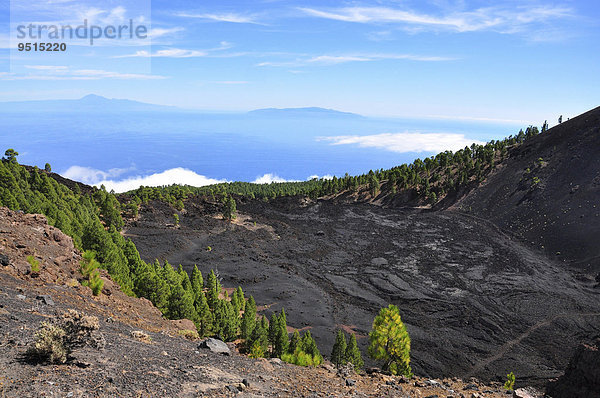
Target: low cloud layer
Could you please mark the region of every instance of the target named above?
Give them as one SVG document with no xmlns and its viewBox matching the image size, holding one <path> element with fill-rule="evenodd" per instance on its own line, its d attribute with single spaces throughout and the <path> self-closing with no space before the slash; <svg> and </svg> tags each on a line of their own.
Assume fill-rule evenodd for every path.
<svg viewBox="0 0 600 398">
<path fill-rule="evenodd" d="M 299 181 L 297 180 L 287 180 L 283 178 L 271 173 L 268 173 L 263 175 L 256 178 L 252 183 L 259 184 L 268 184 L 273 182 L 277 183 Z"/>
<path fill-rule="evenodd" d="M 197 187 L 221 183 L 229 181 L 222 179 L 215 179 L 198 174 L 191 170 L 181 167 L 169 169 L 162 172 L 144 176 L 136 176 L 119 179 L 117 178 L 126 173 L 133 171 L 133 168 L 116 168 L 105 171 L 92 168 L 74 165 L 60 174 L 64 177 L 90 185 L 99 187 L 103 184 L 108 191 L 113 190 L 118 193 L 130 191 L 143 186 L 153 187 L 170 185 L 175 184 L 184 185 L 188 185 Z M 286 179 L 281 177 L 273 173 L 267 173 L 250 182 L 257 184 L 262 184 L 290 182 L 297 182 L 302 180 Z M 312 175 L 305 180 L 310 180 L 315 178 L 320 179 L 330 179 L 334 176 L 328 175 L 322 176 Z"/>
<path fill-rule="evenodd" d="M 383 149 L 394 152 L 402 153 L 413 152 L 442 152 L 446 150 L 456 151 L 474 143 L 481 144 L 485 144 L 483 142 L 467 138 L 463 134 L 445 133 L 385 133 L 381 134 L 363 136 L 351 135 L 345 136 L 323 137 L 319 138 L 320 141 L 327 141 L 334 145 L 357 145 L 361 147 L 367 147 Z"/>
<path fill-rule="evenodd" d="M 179 167 L 166 170 L 162 172 L 144 176 L 136 176 L 118 180 L 116 178 L 131 169 L 112 169 L 107 172 L 91 168 L 77 166 L 73 166 L 61 173 L 64 177 L 99 187 L 103 184 L 108 191 L 113 190 L 119 193 L 136 189 L 141 186 L 149 186 L 153 187 L 176 184 L 195 186 L 203 186 L 225 182 L 226 180 L 213 179 L 196 173 L 191 170 Z"/>
</svg>

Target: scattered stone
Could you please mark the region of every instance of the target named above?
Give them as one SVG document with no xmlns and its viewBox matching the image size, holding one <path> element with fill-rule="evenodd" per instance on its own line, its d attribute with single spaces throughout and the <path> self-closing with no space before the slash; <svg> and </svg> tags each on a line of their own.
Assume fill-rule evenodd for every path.
<svg viewBox="0 0 600 398">
<path fill-rule="evenodd" d="M 441 387 L 441 385 L 438 381 L 430 379 L 431 380 L 427 380 L 425 383 L 433 387 Z"/>
<path fill-rule="evenodd" d="M 219 353 L 225 355 L 231 355 L 230 350 L 226 343 L 220 340 L 212 338 L 208 338 L 200 343 L 199 348 L 209 349 L 212 353 Z"/>
<path fill-rule="evenodd" d="M 388 260 L 382 257 L 376 257 L 378 258 L 373 258 L 371 261 L 371 265 L 378 266 L 383 266 L 388 265 Z"/>
<path fill-rule="evenodd" d="M 397 381 L 399 383 L 400 383 L 404 384 L 409 382 L 409 378 L 408 378 L 405 376 L 400 376 Z"/>
<path fill-rule="evenodd" d="M 1 254 L 0 255 L 0 263 L 2 266 L 6 266 L 10 265 L 10 261 L 7 255 Z"/>
<path fill-rule="evenodd" d="M 152 340 L 150 336 L 146 333 L 142 331 L 136 330 L 131 332 L 131 336 L 137 340 L 140 341 L 147 343 L 150 343 Z"/>
<path fill-rule="evenodd" d="M 438 395 L 436 394 L 431 394 L 433 395 L 429 395 L 424 398 L 438 398 Z"/>
<path fill-rule="evenodd" d="M 462 389 L 465 390 L 474 390 L 478 391 L 479 389 L 479 388 L 476 384 L 472 383 L 467 385 Z"/>
<path fill-rule="evenodd" d="M 24 300 L 26 299 L 26 296 L 21 294 L 20 294 L 16 296 L 17 299 Z"/>
<path fill-rule="evenodd" d="M 513 393 L 513 398 L 541 398 L 545 395 L 532 387 L 526 387 L 524 388 L 520 388 L 516 389 Z"/>
<path fill-rule="evenodd" d="M 321 230 L 320 230 L 316 232 L 315 235 L 320 236 L 326 235 L 325 234 L 325 232 Z"/>
<path fill-rule="evenodd" d="M 239 392 L 237 388 L 235 386 L 231 385 L 227 385 L 227 389 L 234 394 L 237 394 Z"/>
<path fill-rule="evenodd" d="M 356 381 L 352 379 L 345 379 L 345 382 L 346 386 L 351 387 L 355 385 L 356 383 Z"/>
<path fill-rule="evenodd" d="M 426 387 L 426 384 L 422 383 L 418 381 L 415 381 L 414 384 L 415 387 L 420 387 L 418 388 L 425 387 Z"/>
<path fill-rule="evenodd" d="M 41 301 L 45 304 L 50 306 L 54 306 L 55 304 L 51 296 L 49 295 L 38 295 L 36 298 L 36 299 Z"/>
<path fill-rule="evenodd" d="M 81 368 L 87 368 L 91 366 L 91 363 L 83 361 L 79 361 L 75 363 L 75 365 Z"/>
<path fill-rule="evenodd" d="M 239 392 L 241 392 L 247 387 L 242 383 L 237 383 L 235 386 Z"/>
</svg>

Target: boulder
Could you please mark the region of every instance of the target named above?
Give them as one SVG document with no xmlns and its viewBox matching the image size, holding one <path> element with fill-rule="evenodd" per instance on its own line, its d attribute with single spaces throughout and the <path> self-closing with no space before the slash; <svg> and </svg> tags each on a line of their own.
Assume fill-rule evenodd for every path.
<svg viewBox="0 0 600 398">
<path fill-rule="evenodd" d="M 382 257 L 376 257 L 378 258 L 373 258 L 371 261 L 371 265 L 376 266 L 381 266 L 388 265 L 388 260 Z"/>
<path fill-rule="evenodd" d="M 6 266 L 10 265 L 10 261 L 7 255 L 1 254 L 0 255 L 0 263 L 2 266 Z"/>
<path fill-rule="evenodd" d="M 537 390 L 531 387 L 527 387 L 523 388 L 519 388 L 513 391 L 513 398 L 543 398 L 544 394 Z"/>
<path fill-rule="evenodd" d="M 212 338 L 207 339 L 202 341 L 198 347 L 200 348 L 207 349 L 214 353 L 219 353 L 225 355 L 231 355 L 231 352 L 227 344 L 220 340 Z"/>
<path fill-rule="evenodd" d="M 50 306 L 54 306 L 55 304 L 51 296 L 49 295 L 38 295 L 36 298 L 36 299 L 41 301 L 45 304 Z"/>
</svg>

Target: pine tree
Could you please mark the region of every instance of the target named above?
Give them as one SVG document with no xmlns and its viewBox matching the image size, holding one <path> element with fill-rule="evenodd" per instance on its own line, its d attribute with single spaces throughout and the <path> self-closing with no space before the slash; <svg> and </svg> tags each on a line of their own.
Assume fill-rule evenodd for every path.
<svg viewBox="0 0 600 398">
<path fill-rule="evenodd" d="M 279 319 L 276 313 L 274 312 L 271 316 L 268 326 L 268 339 L 269 343 L 271 346 L 271 353 L 274 358 L 275 356 L 275 344 L 278 328 Z"/>
<path fill-rule="evenodd" d="M 198 300 L 199 296 L 203 289 L 203 277 L 196 264 L 195 263 L 193 270 L 192 269 L 191 279 L 190 281 L 195 300 Z"/>
<path fill-rule="evenodd" d="M 257 307 L 253 296 L 251 296 L 246 304 L 244 313 L 242 317 L 241 328 L 241 339 L 248 339 L 255 328 L 257 323 L 256 320 L 256 311 Z"/>
<path fill-rule="evenodd" d="M 347 363 L 346 352 L 347 344 L 345 335 L 342 330 L 338 330 L 336 335 L 336 339 L 332 349 L 331 357 L 330 358 L 332 363 L 338 368 L 343 366 Z"/>
<path fill-rule="evenodd" d="M 216 330 L 223 341 L 233 341 L 237 336 L 237 323 L 238 315 L 234 313 L 234 309 L 229 300 L 219 300 L 214 314 L 215 318 Z"/>
<path fill-rule="evenodd" d="M 208 336 L 212 333 L 214 325 L 214 317 L 208 305 L 204 292 L 201 290 L 194 303 L 196 311 L 198 315 L 196 324 L 198 331 L 199 335 L 202 337 Z"/>
<path fill-rule="evenodd" d="M 195 300 L 195 296 L 193 292 L 191 282 L 189 278 L 189 275 L 183 269 L 182 265 L 180 264 L 178 268 L 178 272 L 180 276 L 181 280 L 182 287 L 187 291 L 192 292 L 192 296 Z"/>
<path fill-rule="evenodd" d="M 306 331 L 306 332 L 302 338 L 301 343 L 301 345 L 302 351 L 314 357 L 320 357 L 322 363 L 322 358 L 315 341 L 310 332 L 311 331 Z"/>
<path fill-rule="evenodd" d="M 408 377 L 412 376 L 410 365 L 410 338 L 402 321 L 400 316 L 398 307 L 390 304 L 388 307 L 381 309 L 379 313 L 375 318 L 373 322 L 372 330 L 369 335 L 370 344 L 368 349 L 370 357 L 385 361 L 383 369 L 388 370 L 393 374 L 401 374 Z"/>
<path fill-rule="evenodd" d="M 345 355 L 345 361 L 352 363 L 354 365 L 354 369 L 357 370 L 361 369 L 364 365 L 364 362 L 362 358 L 361 353 L 357 345 L 357 341 L 355 335 L 351 333 L 350 339 L 346 348 Z"/>
<path fill-rule="evenodd" d="M 244 295 L 242 289 L 238 285 L 238 287 L 233 293 L 231 301 L 234 308 L 238 313 L 244 310 L 245 300 Z"/>
<path fill-rule="evenodd" d="M 299 347 L 301 343 L 301 339 L 298 330 L 295 330 L 290 340 L 290 342 L 288 348 L 288 353 L 293 354 Z"/>
<path fill-rule="evenodd" d="M 267 352 L 269 343 L 268 340 L 268 323 L 265 317 L 263 315 L 261 322 L 257 322 L 255 327 L 251 335 L 249 340 L 246 342 L 247 346 L 247 350 L 250 352 L 250 356 L 256 358 L 265 356 Z"/>
<path fill-rule="evenodd" d="M 285 312 L 283 309 L 280 315 L 278 318 L 278 322 L 276 331 L 274 351 L 274 355 L 277 357 L 281 357 L 288 349 L 289 343 L 289 339 L 287 329 L 287 322 Z"/>
<path fill-rule="evenodd" d="M 223 218 L 227 221 L 231 222 L 232 220 L 236 218 L 236 203 L 232 196 L 227 196 L 225 199 L 224 207 L 223 212 Z"/>
<path fill-rule="evenodd" d="M 216 275 L 212 269 L 205 282 L 205 287 L 207 291 L 207 298 L 208 304 L 211 310 L 215 311 L 217 303 L 218 303 L 219 295 L 221 291 L 221 287 Z"/>
</svg>

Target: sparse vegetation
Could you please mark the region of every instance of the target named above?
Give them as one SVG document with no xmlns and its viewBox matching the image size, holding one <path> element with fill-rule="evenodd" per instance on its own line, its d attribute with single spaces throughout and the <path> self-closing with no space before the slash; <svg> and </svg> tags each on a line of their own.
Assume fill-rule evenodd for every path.
<svg viewBox="0 0 600 398">
<path fill-rule="evenodd" d="M 178 214 L 176 213 L 173 214 L 174 220 L 174 224 L 177 228 L 178 227 L 180 223 L 180 219 Z"/>
<path fill-rule="evenodd" d="M 39 274 L 40 270 L 40 265 L 38 260 L 36 260 L 34 256 L 30 255 L 29 254 L 26 258 L 27 262 L 30 264 L 31 268 L 31 273 L 34 274 Z"/>
<path fill-rule="evenodd" d="M 99 265 L 95 258 L 95 252 L 91 251 L 88 251 L 83 254 L 81 263 L 80 264 L 80 270 L 83 276 L 82 285 L 90 287 L 94 296 L 98 296 L 101 292 L 104 285 L 104 281 L 100 278 L 98 270 Z"/>
<path fill-rule="evenodd" d="M 46 361 L 59 364 L 64 363 L 68 360 L 68 356 L 74 348 L 81 347 L 87 345 L 96 348 L 103 348 L 105 344 L 103 337 L 97 332 L 99 328 L 98 318 L 91 316 L 87 316 L 73 310 L 69 310 L 59 319 L 54 322 L 43 322 L 38 330 L 35 334 L 35 339 L 33 344 L 27 351 L 27 356 L 33 360 Z"/>
<path fill-rule="evenodd" d="M 295 347 L 293 352 L 288 351 L 281 356 L 281 359 L 286 362 L 301 366 L 318 366 L 323 363 L 323 359 L 310 332 L 311 331 L 306 331 Z"/>
<path fill-rule="evenodd" d="M 510 391 L 514 390 L 515 380 L 515 376 L 513 372 L 509 372 L 511 373 L 507 374 L 507 379 L 504 385 L 504 388 L 509 391 Z"/>
<path fill-rule="evenodd" d="M 199 333 L 198 334 L 197 330 L 191 330 L 187 329 L 185 330 L 180 330 L 178 333 L 183 337 L 189 340 L 193 340 L 191 341 L 197 340 L 200 338 Z"/>
</svg>

